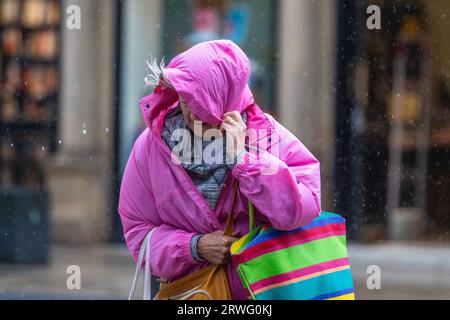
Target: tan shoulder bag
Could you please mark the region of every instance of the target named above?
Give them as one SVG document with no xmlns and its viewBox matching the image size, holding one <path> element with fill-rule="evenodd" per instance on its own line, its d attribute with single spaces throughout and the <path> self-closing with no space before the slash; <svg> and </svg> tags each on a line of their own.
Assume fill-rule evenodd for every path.
<svg viewBox="0 0 450 320">
<path fill-rule="evenodd" d="M 160 282 L 160 289 L 155 299 L 160 300 L 232 300 L 232 296 L 230 287 L 226 273 L 225 266 L 221 265 L 211 265 L 201 269 L 173 282 Z M 139 275 L 140 267 L 143 263 L 143 257 L 146 256 L 146 262 L 144 268 L 144 291 L 143 296 L 144 300 L 150 300 L 151 288 L 151 282 L 150 277 L 151 273 L 150 266 L 150 242 L 152 234 L 156 228 L 152 229 L 144 240 L 140 252 L 135 275 L 129 297 L 130 300 L 134 298 L 137 280 Z M 227 224 L 224 235 L 232 236 L 233 221 L 234 219 L 233 215 L 238 189 L 238 182 L 237 179 L 233 187 L 232 202 L 228 216 Z"/>
</svg>

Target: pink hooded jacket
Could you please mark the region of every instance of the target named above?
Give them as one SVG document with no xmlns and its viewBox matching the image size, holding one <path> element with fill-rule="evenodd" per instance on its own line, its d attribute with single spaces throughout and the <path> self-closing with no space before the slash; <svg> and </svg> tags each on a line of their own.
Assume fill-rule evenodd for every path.
<svg viewBox="0 0 450 320">
<path fill-rule="evenodd" d="M 320 163 L 296 137 L 257 106 L 247 84 L 250 73 L 250 62 L 242 50 L 231 41 L 221 40 L 202 43 L 175 57 L 165 70 L 176 91 L 161 86 L 140 101 L 141 110 L 147 127 L 135 143 L 125 170 L 120 191 L 119 212 L 122 220 L 127 246 L 136 260 L 143 239 L 153 227 L 158 227 L 151 240 L 151 266 L 153 274 L 165 279 L 176 280 L 209 264 L 194 260 L 190 252 L 190 241 L 193 235 L 210 233 L 219 230 L 224 230 L 230 205 L 233 182 L 238 179 L 240 186 L 236 203 L 234 229 L 244 236 L 248 231 L 248 198 L 255 205 L 255 221 L 257 225 L 269 222 L 278 230 L 292 230 L 308 223 L 320 214 Z M 264 141 L 265 148 L 258 147 L 258 153 L 248 152 L 230 172 L 214 211 L 210 209 L 207 202 L 199 192 L 182 166 L 172 162 L 171 151 L 161 138 L 162 128 L 166 114 L 178 104 L 179 94 L 200 120 L 220 126 L 222 114 L 231 111 L 247 112 L 247 130 L 260 130 L 258 134 L 248 141 L 252 146 Z M 226 266 L 234 299 L 246 299 L 246 293 L 231 262 Z M 278 150 L 275 156 L 272 148 Z"/>
</svg>

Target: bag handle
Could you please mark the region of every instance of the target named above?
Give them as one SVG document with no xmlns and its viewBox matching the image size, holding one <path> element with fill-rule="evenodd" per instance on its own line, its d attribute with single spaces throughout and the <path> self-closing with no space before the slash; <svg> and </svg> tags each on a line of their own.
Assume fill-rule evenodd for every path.
<svg viewBox="0 0 450 320">
<path fill-rule="evenodd" d="M 254 210 L 254 206 L 250 200 L 248 200 L 248 204 L 249 218 L 249 232 L 252 232 L 255 228 L 255 223 Z"/>
<path fill-rule="evenodd" d="M 234 214 L 233 213 L 236 202 L 237 195 L 239 188 L 239 182 L 236 178 L 233 188 L 232 200 L 230 208 L 228 215 L 227 224 L 226 228 L 224 232 L 224 235 L 229 236 L 231 236 L 233 231 Z"/>
<path fill-rule="evenodd" d="M 144 239 L 141 245 L 134 277 L 130 291 L 129 295 L 128 300 L 134 300 L 135 296 L 137 282 L 139 277 L 141 268 L 144 261 L 144 254 L 145 256 L 144 277 L 143 300 L 151 300 L 151 294 L 152 286 L 151 281 L 150 258 L 150 246 L 151 238 L 153 234 L 157 228 L 155 227 L 150 231 Z"/>
<path fill-rule="evenodd" d="M 232 199 L 232 203 L 228 216 L 227 227 L 226 227 L 224 235 L 231 236 L 232 234 L 232 230 L 234 218 L 233 211 L 234 209 L 237 196 L 237 192 L 239 188 L 239 182 L 237 179 L 234 184 Z M 255 227 L 254 206 L 250 200 L 249 198 L 248 202 L 249 222 L 249 232 L 254 231 Z"/>
</svg>

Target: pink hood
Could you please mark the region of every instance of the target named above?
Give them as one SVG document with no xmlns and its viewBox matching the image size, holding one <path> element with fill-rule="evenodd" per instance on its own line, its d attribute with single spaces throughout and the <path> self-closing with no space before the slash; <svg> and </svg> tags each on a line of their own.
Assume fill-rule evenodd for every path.
<svg viewBox="0 0 450 320">
<path fill-rule="evenodd" d="M 247 83 L 251 72 L 249 59 L 241 49 L 230 40 L 219 40 L 201 43 L 180 54 L 174 58 L 164 70 L 175 90 L 159 87 L 154 93 L 140 102 L 145 106 L 142 110 L 146 124 L 150 127 L 149 119 L 154 119 L 162 110 L 167 109 L 178 103 L 178 95 L 181 96 L 197 117 L 206 123 L 220 126 L 223 114 L 232 111 L 243 111 L 254 102 L 253 95 Z"/>
<path fill-rule="evenodd" d="M 269 222 L 276 228 L 282 230 L 292 230 L 307 223 L 320 214 L 320 163 L 297 138 L 270 116 L 266 115 L 256 104 L 247 83 L 250 73 L 250 62 L 241 49 L 231 41 L 221 40 L 201 43 L 174 58 L 165 70 L 175 90 L 159 87 L 151 94 L 140 101 L 141 112 L 148 127 L 136 141 L 125 170 L 120 191 L 119 212 L 122 220 L 126 242 L 132 254 L 136 259 L 143 239 L 151 229 L 158 227 L 152 238 L 151 266 L 153 274 L 166 279 L 177 279 L 208 265 L 192 259 L 189 244 L 193 235 L 208 233 L 224 229 L 230 204 L 230 196 L 233 183 L 237 178 L 240 187 L 235 212 L 234 230 L 243 235 L 248 232 L 248 215 L 247 204 L 250 199 L 256 208 L 255 217 L 257 225 Z M 178 104 L 178 93 L 202 121 L 219 126 L 223 113 L 230 111 L 247 111 L 247 129 L 262 130 L 250 143 L 265 141 L 264 149 L 255 154 L 249 151 L 230 172 L 221 195 L 214 210 L 210 209 L 207 202 L 199 192 L 183 168 L 172 161 L 170 150 L 161 137 L 161 129 L 167 112 Z M 246 294 L 231 263 L 227 265 L 230 282 L 235 298 L 244 298 Z M 261 174 L 275 166 L 277 171 L 270 174 Z M 272 154 L 271 149 L 277 149 L 277 154 Z"/>
</svg>

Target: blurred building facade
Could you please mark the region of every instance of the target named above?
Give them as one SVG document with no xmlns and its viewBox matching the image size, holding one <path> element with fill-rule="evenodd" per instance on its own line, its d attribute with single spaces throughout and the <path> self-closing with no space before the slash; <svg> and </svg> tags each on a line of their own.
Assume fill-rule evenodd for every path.
<svg viewBox="0 0 450 320">
<path fill-rule="evenodd" d="M 81 244 L 121 239 L 120 226 L 116 209 L 120 177 L 134 140 L 144 127 L 137 103 L 141 97 L 150 93 L 143 80 L 146 75 L 145 61 L 153 57 L 170 59 L 178 52 L 200 41 L 221 38 L 231 38 L 248 53 L 253 65 L 251 85 L 258 104 L 293 132 L 321 161 L 322 168 L 323 210 L 345 213 L 356 238 L 372 233 L 376 239 L 389 238 L 387 205 L 389 182 L 393 175 L 389 173 L 390 129 L 393 125 L 389 111 L 391 98 L 397 93 L 394 84 L 398 35 L 407 30 L 412 44 L 419 33 L 428 34 L 430 51 L 426 57 L 423 49 L 407 57 L 422 57 L 405 68 L 412 71 L 422 61 L 433 61 L 430 81 L 426 84 L 416 81 L 417 88 L 428 87 L 430 118 L 426 163 L 440 164 L 433 166 L 428 165 L 425 203 L 436 205 L 425 209 L 419 223 L 427 226 L 427 230 L 439 230 L 440 236 L 450 229 L 445 225 L 449 180 L 449 90 L 448 42 L 445 35 L 450 23 L 450 4 L 446 1 L 375 1 L 382 9 L 382 30 L 369 31 L 366 26 L 368 1 L 228 0 L 185 1 L 181 0 L 143 0 L 111 1 L 57 0 L 61 7 L 59 70 L 61 75 L 57 121 L 56 149 L 45 157 L 43 174 L 51 197 L 52 240 Z M 65 26 L 66 10 L 71 4 L 81 8 L 81 30 L 70 30 Z M 423 96 L 410 95 L 412 104 Z M 408 195 L 408 186 L 406 182 L 400 190 Z M 396 27 L 390 26 L 389 21 L 397 21 Z"/>
<path fill-rule="evenodd" d="M 248 52 L 253 64 L 252 87 L 259 104 L 267 111 L 276 115 L 307 144 L 318 157 L 327 159 L 322 161 L 324 180 L 331 179 L 332 157 L 321 157 L 331 150 L 333 95 L 332 91 L 334 66 L 333 49 L 335 8 L 331 2 L 314 3 L 293 1 L 286 1 L 280 6 L 277 1 L 198 1 L 155 1 L 140 0 L 115 3 L 111 1 L 78 2 L 82 13 L 89 12 L 83 19 L 83 30 L 65 30 L 62 37 L 64 57 L 62 65 L 64 77 L 63 85 L 61 134 L 64 146 L 57 153 L 48 169 L 53 207 L 53 235 L 55 240 L 76 242 L 120 239 L 120 226 L 115 209 L 119 178 L 115 179 L 114 174 L 122 172 L 133 143 L 143 126 L 138 104 L 139 99 L 151 91 L 145 87 L 143 80 L 146 75 L 145 63 L 151 56 L 168 60 L 178 52 L 199 41 L 222 37 L 231 38 Z M 312 27 L 314 17 L 320 17 L 322 27 L 296 41 L 299 29 Z M 313 47 L 304 45 L 315 38 L 323 39 Z M 298 108 L 298 101 L 305 101 L 304 95 L 309 95 L 304 109 Z M 316 64 L 321 66 L 320 75 L 316 74 L 311 67 Z M 324 182 L 324 188 L 330 189 L 324 195 L 331 195 L 331 184 Z M 324 50 L 321 59 L 315 54 L 315 50 Z M 302 76 L 293 70 L 310 70 Z M 322 87 L 323 95 L 313 95 L 310 90 L 318 92 Z M 323 118 L 320 125 L 311 125 L 319 118 Z M 231 20 L 235 25 L 226 26 Z M 282 66 L 276 61 L 284 61 Z"/>
</svg>

